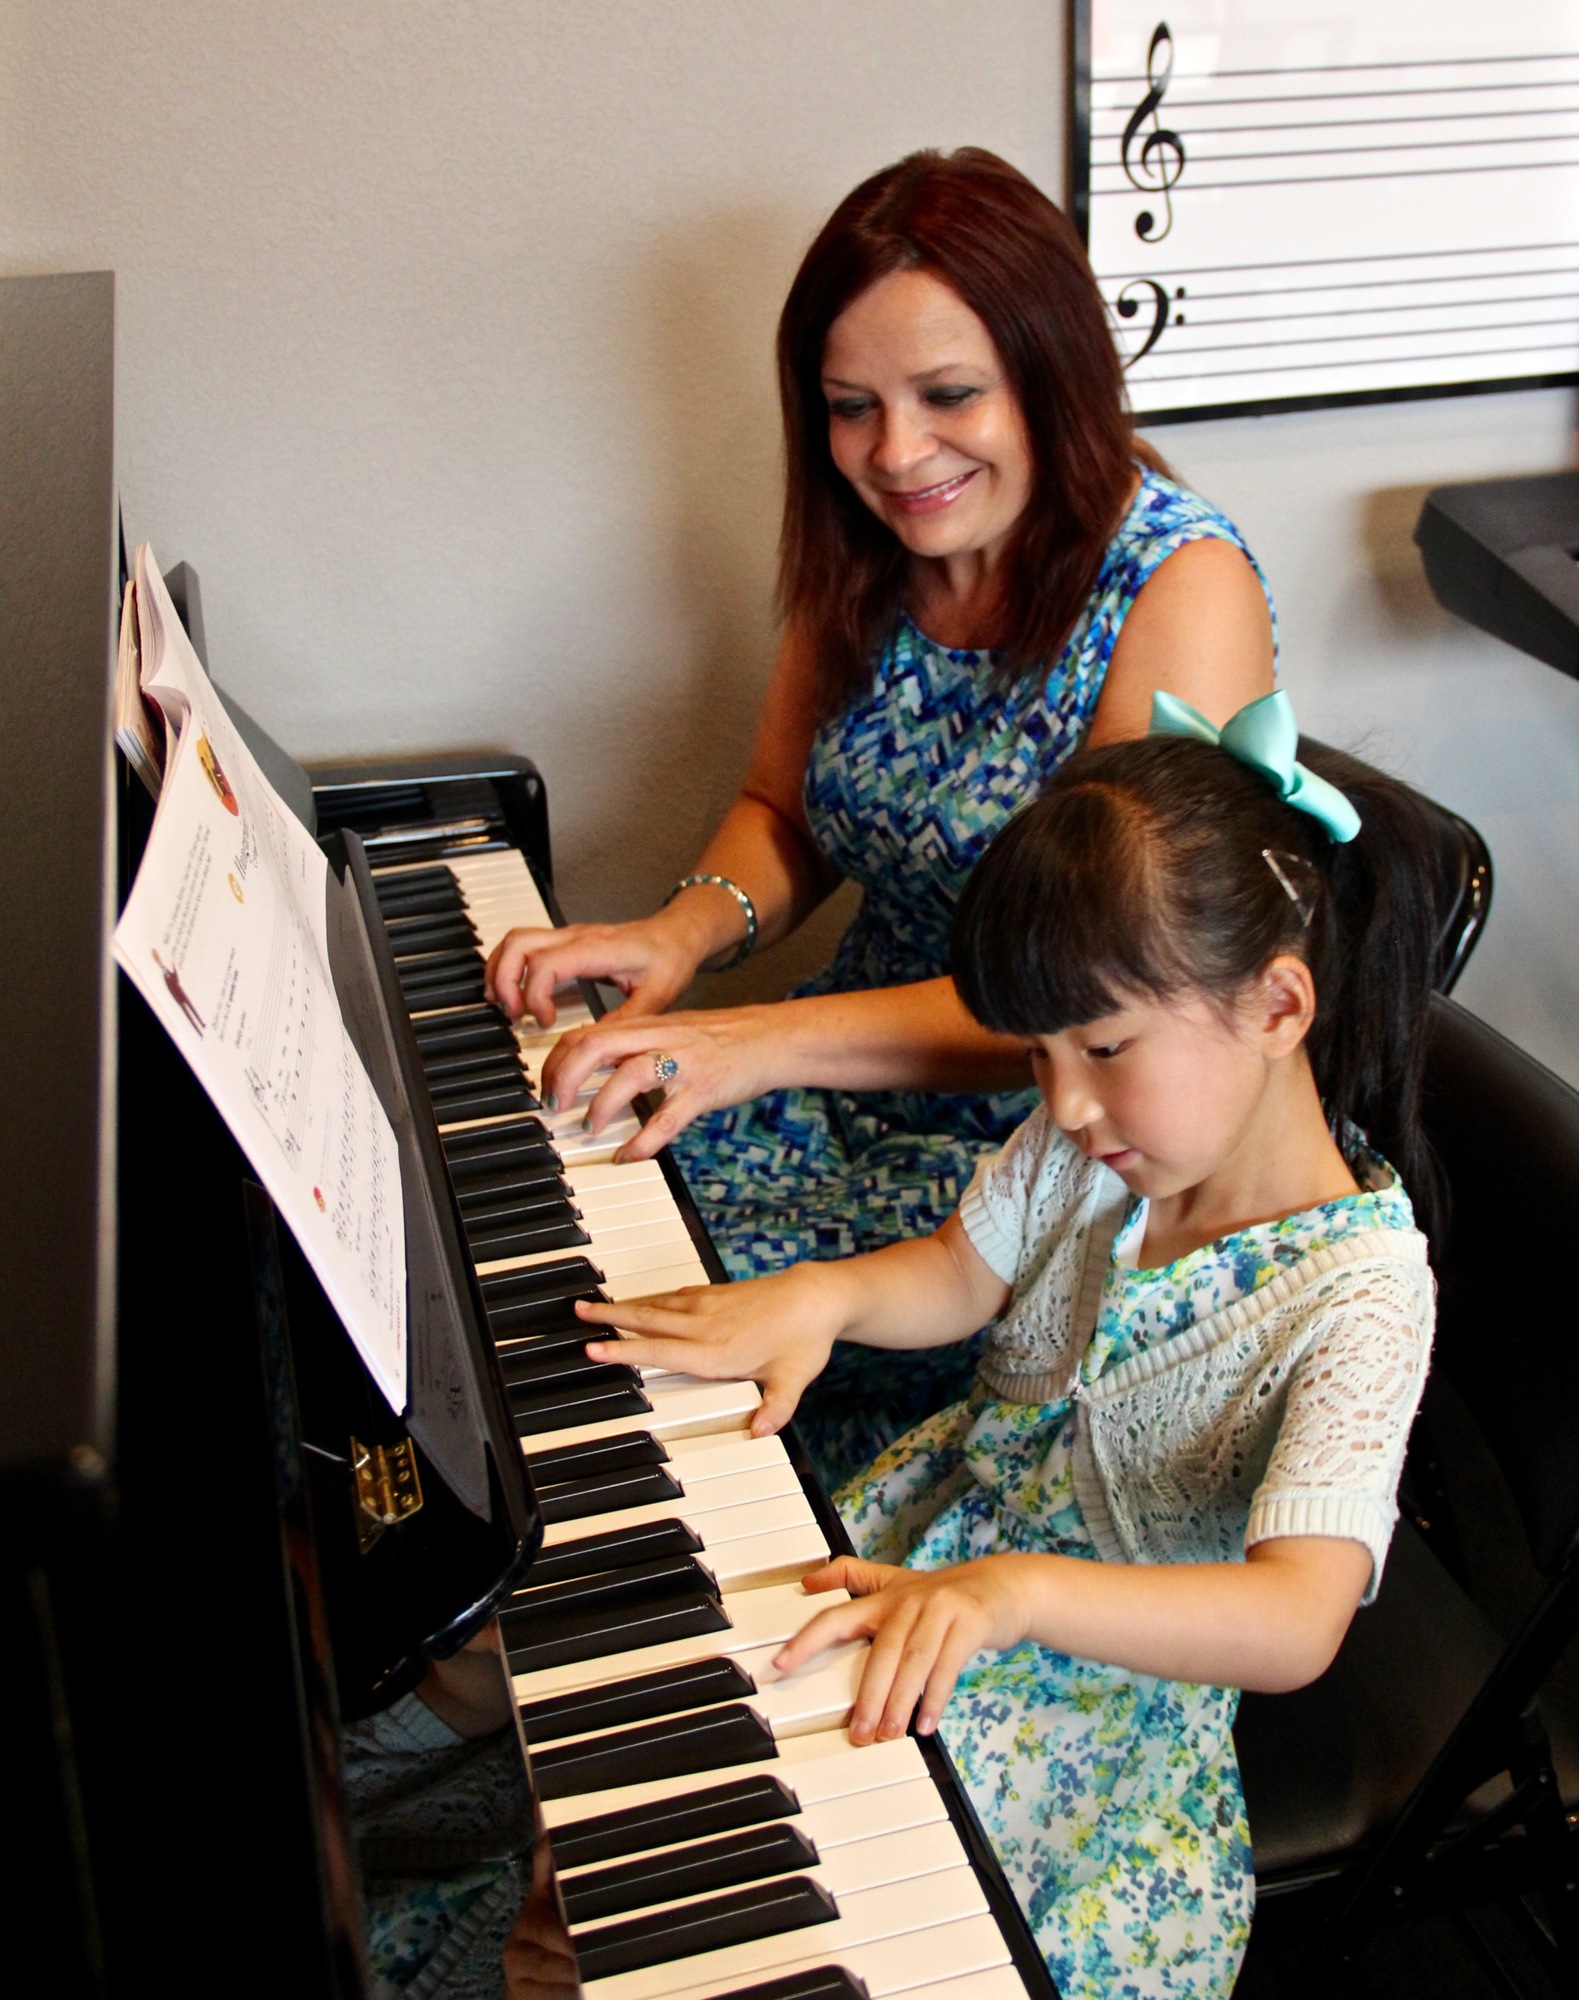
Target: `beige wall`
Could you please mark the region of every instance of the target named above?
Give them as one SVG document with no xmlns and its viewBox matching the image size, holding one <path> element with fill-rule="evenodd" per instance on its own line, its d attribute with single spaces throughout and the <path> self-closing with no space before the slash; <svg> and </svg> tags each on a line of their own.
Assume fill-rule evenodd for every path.
<svg viewBox="0 0 1579 2000">
<path fill-rule="evenodd" d="M 1061 181 L 1063 73 L 1059 0 L 270 0 L 0 0 L 0 270 L 113 267 L 119 275 L 119 444 L 127 532 L 200 570 L 215 674 L 302 758 L 489 742 L 531 753 L 548 774 L 565 901 L 579 914 L 636 912 L 686 864 L 738 778 L 767 657 L 777 452 L 768 352 L 775 309 L 800 250 L 831 203 L 861 175 L 917 144 L 987 143 L 1056 191 Z M 1500 910 L 1465 997 L 1579 1080 L 1574 892 L 1579 885 L 1579 688 L 1444 620 L 1423 596 L 1406 535 L 1416 487 L 1435 480 L 1568 462 L 1570 399 L 1549 393 L 1189 427 L 1158 434 L 1181 468 L 1240 519 L 1268 564 L 1283 612 L 1287 678 L 1312 725 L 1343 741 L 1360 734 L 1485 826 L 1501 862 Z M 795 948 L 761 969 L 769 981 L 808 956 Z"/>
</svg>

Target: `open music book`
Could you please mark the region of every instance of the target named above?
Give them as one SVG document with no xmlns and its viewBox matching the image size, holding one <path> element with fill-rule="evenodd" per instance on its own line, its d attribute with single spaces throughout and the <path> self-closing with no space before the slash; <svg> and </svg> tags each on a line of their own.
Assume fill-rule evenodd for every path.
<svg viewBox="0 0 1579 2000">
<path fill-rule="evenodd" d="M 271 787 L 227 715 L 188 640 L 147 544 L 137 548 L 134 583 L 140 688 L 164 718 L 163 780 L 152 831 L 113 940 L 115 957 L 159 1018 L 224 1118 L 292 1230 L 367 1366 L 397 1414 L 407 1401 L 407 1273 L 399 1157 L 394 1130 L 347 1033 L 330 968 L 326 907 L 329 873 L 325 855 Z M 149 728 L 133 761 L 145 781 L 158 744 Z M 123 622 L 122 670 L 130 641 Z"/>
</svg>

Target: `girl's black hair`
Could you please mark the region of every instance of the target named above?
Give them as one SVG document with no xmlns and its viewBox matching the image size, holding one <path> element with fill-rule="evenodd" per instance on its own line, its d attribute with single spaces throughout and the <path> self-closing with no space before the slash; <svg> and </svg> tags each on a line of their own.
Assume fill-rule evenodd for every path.
<svg viewBox="0 0 1579 2000">
<path fill-rule="evenodd" d="M 1301 761 L 1345 791 L 1362 819 L 1358 837 L 1334 844 L 1316 821 L 1286 804 L 1264 778 L 1218 747 L 1186 737 L 1155 737 L 1116 744 L 1078 756 L 996 838 L 968 883 L 954 922 L 950 964 L 963 1001 L 982 1025 L 1006 1034 L 1054 1034 L 1119 1010 L 1127 997 L 1165 998 L 1191 989 L 1228 1002 L 1280 952 L 1294 953 L 1311 967 L 1318 1011 L 1306 1046 L 1333 1135 L 1352 1154 L 1356 1129 L 1396 1167 L 1428 1232 L 1437 1215 L 1437 1183 L 1419 1121 L 1420 1083 L 1438 948 L 1440 851 L 1434 807 L 1406 786 L 1337 751 L 1302 742 Z"/>
</svg>

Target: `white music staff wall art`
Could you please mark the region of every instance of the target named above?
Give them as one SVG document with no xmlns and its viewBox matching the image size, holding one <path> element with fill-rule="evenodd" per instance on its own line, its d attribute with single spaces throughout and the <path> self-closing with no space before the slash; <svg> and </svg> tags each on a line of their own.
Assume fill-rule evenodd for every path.
<svg viewBox="0 0 1579 2000">
<path fill-rule="evenodd" d="M 1132 404 L 1140 417 L 1168 419 L 1579 380 L 1579 0 L 1300 0 L 1075 0 L 1071 199 L 1125 355 Z"/>
</svg>

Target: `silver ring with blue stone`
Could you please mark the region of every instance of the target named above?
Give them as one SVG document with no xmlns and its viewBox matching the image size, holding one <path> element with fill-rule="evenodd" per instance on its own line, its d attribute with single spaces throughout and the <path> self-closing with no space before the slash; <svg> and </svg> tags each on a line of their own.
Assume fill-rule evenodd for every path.
<svg viewBox="0 0 1579 2000">
<path fill-rule="evenodd" d="M 680 1066 L 677 1060 L 669 1054 L 655 1052 L 652 1059 L 656 1081 L 660 1086 L 667 1087 L 678 1075 Z"/>
</svg>

